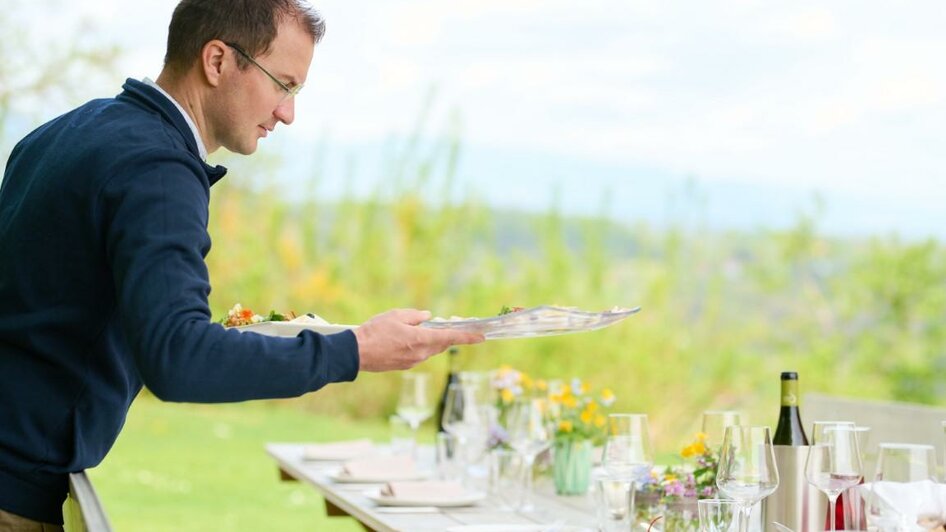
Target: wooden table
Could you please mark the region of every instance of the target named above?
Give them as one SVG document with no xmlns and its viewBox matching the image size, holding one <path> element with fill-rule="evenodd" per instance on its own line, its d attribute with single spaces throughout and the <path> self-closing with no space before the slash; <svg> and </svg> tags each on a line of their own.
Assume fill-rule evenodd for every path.
<svg viewBox="0 0 946 532">
<path fill-rule="evenodd" d="M 520 513 L 504 507 L 511 501 L 503 501 L 493 494 L 474 506 L 453 508 L 444 508 L 432 513 L 387 513 L 364 495 L 365 491 L 378 488 L 381 484 L 356 484 L 336 483 L 330 478 L 331 474 L 338 471 L 340 463 L 310 461 L 302 459 L 304 444 L 271 443 L 266 445 L 266 451 L 277 462 L 282 479 L 303 481 L 315 488 L 325 499 L 327 514 L 331 516 L 350 516 L 362 523 L 366 529 L 381 532 L 407 531 L 414 532 L 444 531 L 450 527 L 461 525 L 486 525 L 490 524 L 517 525 L 556 524 L 577 525 L 595 530 L 595 518 L 591 495 L 568 497 L 554 495 L 550 484 L 537 483 L 537 492 L 534 498 L 536 512 Z M 431 463 L 432 451 L 427 448 L 420 451 L 420 462 Z"/>
</svg>

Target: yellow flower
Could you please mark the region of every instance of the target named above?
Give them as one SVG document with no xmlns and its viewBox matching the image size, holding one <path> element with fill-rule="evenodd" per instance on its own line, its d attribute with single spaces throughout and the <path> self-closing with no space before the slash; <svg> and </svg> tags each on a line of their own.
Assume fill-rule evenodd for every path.
<svg viewBox="0 0 946 532">
<path fill-rule="evenodd" d="M 688 445 L 682 449 L 681 454 L 684 458 L 687 458 L 704 454 L 706 450 L 706 448 L 702 441 L 697 441 L 689 445 Z"/>
<path fill-rule="evenodd" d="M 602 427 L 606 424 L 606 419 L 604 415 L 600 414 L 599 414 L 595 416 L 595 418 L 594 423 L 596 427 Z"/>
<path fill-rule="evenodd" d="M 698 442 L 699 441 L 706 441 L 708 438 L 708 434 L 707 434 L 703 432 L 697 432 L 695 436 Z"/>
<path fill-rule="evenodd" d="M 586 410 L 591 413 L 593 413 L 598 410 L 598 405 L 594 400 L 590 400 L 586 406 Z"/>
<path fill-rule="evenodd" d="M 553 394 L 549 395 L 549 400 L 554 404 L 558 404 L 562 402 L 562 396 L 559 394 Z"/>
<path fill-rule="evenodd" d="M 548 384 L 546 383 L 548 382 L 543 379 L 537 379 L 535 382 L 535 386 L 537 390 L 544 392 L 548 389 Z"/>
<path fill-rule="evenodd" d="M 568 433 L 573 431 L 573 425 L 571 421 L 563 420 L 561 421 L 560 421 L 558 426 L 559 430 L 559 431 Z"/>
<path fill-rule="evenodd" d="M 592 422 L 593 418 L 593 413 L 590 411 L 586 409 L 580 414 L 580 420 L 585 424 L 589 424 Z"/>
<path fill-rule="evenodd" d="M 574 395 L 568 394 L 562 400 L 563 405 L 567 408 L 576 408 L 578 404 L 577 400 Z"/>
<path fill-rule="evenodd" d="M 528 390 L 532 388 L 533 386 L 533 382 L 531 378 L 527 375 L 523 373 L 521 375 L 521 384 L 523 388 Z"/>
<path fill-rule="evenodd" d="M 509 388 L 505 388 L 500 391 L 503 403 L 510 403 L 514 400 L 515 396 L 513 392 Z"/>
<path fill-rule="evenodd" d="M 601 400 L 604 406 L 609 406 L 614 402 L 615 398 L 613 391 L 609 388 L 604 388 L 601 393 Z"/>
</svg>

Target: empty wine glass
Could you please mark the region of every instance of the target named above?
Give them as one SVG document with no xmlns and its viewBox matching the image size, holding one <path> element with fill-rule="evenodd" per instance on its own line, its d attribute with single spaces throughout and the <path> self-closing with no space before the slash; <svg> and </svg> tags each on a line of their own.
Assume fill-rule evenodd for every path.
<svg viewBox="0 0 946 532">
<path fill-rule="evenodd" d="M 855 423 L 851 421 L 814 421 L 811 436 L 811 445 L 815 445 L 823 440 L 825 430 L 831 429 L 834 427 L 850 427 L 852 430 L 855 426 Z"/>
<path fill-rule="evenodd" d="M 698 502 L 698 510 L 701 532 L 728 532 L 732 527 L 737 509 L 737 502 L 730 499 L 700 499 Z"/>
<path fill-rule="evenodd" d="M 874 479 L 870 487 L 866 512 L 868 528 L 872 530 L 917 530 L 918 505 L 921 498 L 917 494 L 928 488 L 922 485 L 935 483 L 935 448 L 931 445 L 900 443 L 880 443 Z"/>
<path fill-rule="evenodd" d="M 703 412 L 702 416 L 701 431 L 707 435 L 707 443 L 712 446 L 717 447 L 721 445 L 726 427 L 736 425 L 742 425 L 742 416 L 739 412 L 730 410 L 711 410 Z"/>
<path fill-rule="evenodd" d="M 619 414 L 608 415 L 608 431 L 603 453 L 602 464 L 610 477 L 616 479 L 635 481 L 648 473 L 653 463 L 653 453 L 650 440 L 648 419 L 646 414 Z"/>
<path fill-rule="evenodd" d="M 510 446 L 522 456 L 523 462 L 523 482 L 522 497 L 519 507 L 520 511 L 530 511 L 534 508 L 531 502 L 533 493 L 533 467 L 537 456 L 551 446 L 553 435 L 552 421 L 549 417 L 549 407 L 548 400 L 543 398 L 523 398 L 516 401 L 510 413 L 508 432 Z"/>
<path fill-rule="evenodd" d="M 866 530 L 864 520 L 863 492 L 857 487 L 852 487 L 843 495 L 841 499 L 847 506 L 846 516 L 849 516 L 849 521 L 846 520 L 847 528 L 853 530 Z M 853 430 L 856 434 L 858 446 L 861 454 L 862 468 L 863 474 L 860 484 L 863 484 L 865 479 L 874 466 L 876 455 L 870 451 L 870 443 L 871 427 L 863 426 L 855 426 Z"/>
<path fill-rule="evenodd" d="M 448 386 L 444 404 L 442 424 L 445 431 L 455 436 L 458 447 L 458 454 L 461 458 L 464 475 L 469 465 L 475 460 L 475 454 L 485 449 L 485 444 L 488 438 L 489 418 L 486 408 L 478 404 L 473 390 L 460 383 L 453 383 Z"/>
<path fill-rule="evenodd" d="M 779 477 L 772 446 L 769 427 L 731 426 L 725 429 L 725 434 L 721 451 L 716 482 L 718 487 L 724 495 L 739 502 L 739 532 L 748 532 L 752 506 L 773 493 L 778 487 Z"/>
<path fill-rule="evenodd" d="M 396 410 L 397 415 L 409 424 L 412 434 L 412 439 L 416 442 L 416 434 L 419 427 L 423 422 L 432 416 L 434 410 L 434 406 L 431 400 L 430 375 L 426 373 L 402 373 L 402 384 Z"/>
<path fill-rule="evenodd" d="M 838 425 L 825 428 L 818 443 L 810 447 L 806 465 L 806 477 L 808 482 L 824 493 L 829 499 L 829 514 L 830 532 L 836 529 L 836 507 L 837 499 L 843 491 L 858 484 L 862 477 L 862 464 L 856 435 L 853 424 L 849 426 Z"/>
<path fill-rule="evenodd" d="M 942 466 L 946 469 L 946 445 L 944 445 L 944 450 Z M 944 436 L 946 436 L 946 420 L 945 420 L 941 422 L 941 426 L 943 430 Z M 943 473 L 943 480 L 946 481 L 946 470 L 944 470 Z"/>
</svg>

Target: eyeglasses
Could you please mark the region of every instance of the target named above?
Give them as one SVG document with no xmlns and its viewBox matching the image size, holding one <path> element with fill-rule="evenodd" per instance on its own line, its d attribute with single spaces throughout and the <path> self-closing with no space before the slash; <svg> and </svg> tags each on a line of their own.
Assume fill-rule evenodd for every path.
<svg viewBox="0 0 946 532">
<path fill-rule="evenodd" d="M 233 43 L 225 42 L 225 44 L 237 52 L 257 67 L 282 89 L 285 93 L 283 100 L 296 96 L 300 92 L 304 85 L 301 84 L 290 86 L 279 80 L 239 46 Z"/>
</svg>

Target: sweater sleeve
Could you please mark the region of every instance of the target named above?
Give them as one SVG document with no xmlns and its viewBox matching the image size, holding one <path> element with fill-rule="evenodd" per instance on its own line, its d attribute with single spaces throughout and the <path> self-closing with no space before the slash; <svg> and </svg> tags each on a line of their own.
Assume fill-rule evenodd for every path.
<svg viewBox="0 0 946 532">
<path fill-rule="evenodd" d="M 128 172 L 111 178 L 102 193 L 102 204 L 107 225 L 106 249 L 117 296 L 117 308 L 126 340 L 143 383 L 159 398 L 170 401 L 221 402 L 298 396 L 333 382 L 354 381 L 358 370 L 358 348 L 351 330 L 327 336 L 305 331 L 295 338 L 280 338 L 229 330 L 211 321 L 208 299 L 210 284 L 204 259 L 211 246 L 207 230 L 209 186 L 198 161 L 168 150 L 140 155 Z"/>
</svg>

